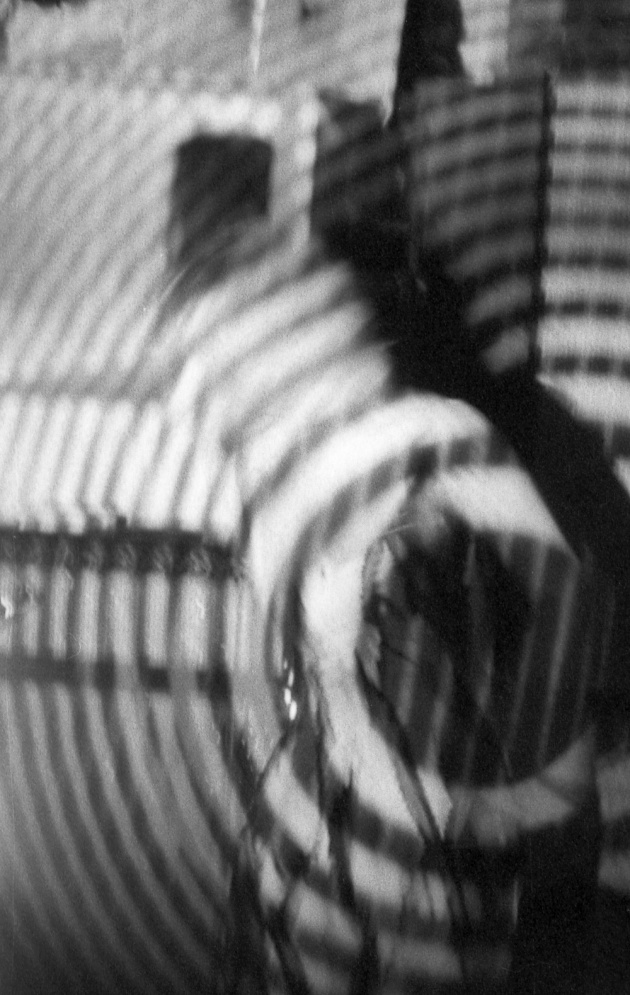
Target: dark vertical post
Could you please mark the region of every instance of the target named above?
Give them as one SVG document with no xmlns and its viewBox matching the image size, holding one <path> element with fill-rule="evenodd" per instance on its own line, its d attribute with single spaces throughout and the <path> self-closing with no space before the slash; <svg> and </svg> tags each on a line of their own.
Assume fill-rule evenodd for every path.
<svg viewBox="0 0 630 995">
<path fill-rule="evenodd" d="M 464 33 L 463 16 L 459 0 L 407 0 L 401 36 L 394 96 L 393 123 L 397 123 L 406 100 L 411 96 L 418 81 L 423 78 L 434 78 L 460 76 L 465 73 L 459 49 Z"/>
</svg>

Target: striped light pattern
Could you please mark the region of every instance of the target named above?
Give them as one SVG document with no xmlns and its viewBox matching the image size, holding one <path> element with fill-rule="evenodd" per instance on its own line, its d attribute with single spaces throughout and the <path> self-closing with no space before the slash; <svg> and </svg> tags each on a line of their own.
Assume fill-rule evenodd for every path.
<svg viewBox="0 0 630 995">
<path fill-rule="evenodd" d="M 473 90 L 465 81 L 428 83 L 419 90 L 409 137 L 411 147 L 410 206 L 419 252 L 433 258 L 460 291 L 462 318 L 480 350 L 521 328 L 532 336 L 539 310 L 538 289 L 540 261 L 541 184 L 544 180 L 546 86 L 543 80 L 527 80 L 523 83 L 508 81 Z"/>
<path fill-rule="evenodd" d="M 0 971 L 5 991 L 76 991 L 155 991 L 164 988 L 184 992 L 212 984 L 220 974 L 220 949 L 230 864 L 241 809 L 216 743 L 216 721 L 206 696 L 178 693 L 192 671 L 201 679 L 211 678 L 216 648 L 199 636 L 220 618 L 220 591 L 229 566 L 192 543 L 157 541 L 143 545 L 126 539 L 104 546 L 99 537 L 78 541 L 33 537 L 5 538 L 2 557 L 4 620 L 2 624 L 2 849 L 3 887 Z M 216 791 L 227 804 L 228 823 L 217 823 Z M 195 655 L 190 657 L 183 633 L 196 629 Z M 155 692 L 172 685 L 172 695 Z M 160 621 L 168 625 L 160 639 Z"/>
<path fill-rule="evenodd" d="M 79 990 L 86 976 L 104 991 L 154 989 L 158 984 L 177 990 L 229 981 L 229 955 L 243 943 L 239 915 L 245 915 L 234 876 L 251 825 L 265 924 L 279 892 L 291 913 L 291 938 L 312 992 L 343 986 L 359 962 L 364 939 L 357 911 L 337 907 L 336 878 L 325 843 L 329 832 L 317 792 L 295 757 L 308 746 L 308 720 L 300 690 L 282 671 L 282 659 L 265 658 L 265 581 L 278 606 L 294 578 L 342 538 L 359 550 L 380 532 L 402 499 L 410 463 L 425 451 L 444 465 L 451 449 L 488 431 L 479 417 L 462 406 L 429 399 L 387 400 L 385 357 L 366 342 L 366 313 L 343 272 L 311 266 L 286 284 L 275 282 L 228 323 L 212 324 L 211 298 L 203 299 L 204 349 L 209 355 L 198 390 L 172 394 L 172 411 L 184 420 L 182 405 L 218 404 L 225 458 L 219 484 L 235 459 L 237 484 L 253 525 L 241 581 L 238 563 L 228 560 L 221 574 L 219 554 L 161 532 L 148 541 L 149 555 L 127 533 L 69 539 L 7 534 L 4 564 L 6 722 L 3 749 L 7 762 L 5 850 L 15 864 L 12 894 L 38 937 L 38 957 L 9 930 L 14 953 L 6 958 L 8 983 L 50 970 L 67 991 Z M 356 893 L 378 927 L 379 963 L 397 992 L 428 969 L 438 980 L 459 978 L 462 966 L 448 939 L 451 910 L 446 886 L 438 875 L 397 865 L 402 853 L 422 852 L 425 843 L 399 785 L 408 775 L 366 717 L 355 678 L 343 672 L 327 699 L 352 709 L 363 763 L 356 768 L 361 802 L 351 857 Z M 345 927 L 316 955 L 312 945 L 332 913 Z M 285 697 L 292 686 L 304 723 L 283 752 L 277 746 L 297 719 Z M 298 885 L 287 874 L 291 853 L 307 866 Z M 343 758 L 333 751 L 331 771 L 347 776 Z M 157 499 L 164 485 L 158 463 L 151 478 Z M 274 406 L 264 402 L 263 388 L 274 384 Z M 292 347 L 300 342 L 300 367 L 291 364 Z M 376 822 L 379 847 L 369 844 Z"/>
<path fill-rule="evenodd" d="M 56 159 L 27 155 L 31 130 L 15 134 L 16 157 L 5 158 L 14 186 L 48 186 L 49 212 L 42 226 L 41 202 L 22 195 L 32 230 L 51 234 L 23 249 L 49 278 L 50 298 L 36 285 L 42 308 L 34 315 L 22 270 L 10 258 L 4 285 L 6 350 L 13 350 L 13 367 L 0 403 L 4 409 L 2 515 L 7 526 L 35 529 L 8 540 L 3 562 L 5 726 L 3 865 L 12 868 L 2 964 L 7 987 L 53 982 L 67 991 L 128 989 L 181 991 L 230 983 L 230 961 L 256 931 L 239 920 L 249 914 L 264 935 L 266 920 L 244 910 L 235 870 L 243 860 L 254 806 L 262 902 L 288 891 L 297 948 L 314 992 L 354 971 L 365 939 L 356 912 L 338 907 L 318 793 L 294 769 L 293 752 L 304 750 L 303 733 L 285 754 L 277 744 L 296 718 L 281 658 L 266 658 L 252 622 L 259 616 L 263 641 L 269 632 L 262 580 L 278 605 L 295 577 L 342 533 L 358 549 L 376 537 L 404 495 L 404 481 L 417 450 L 442 452 L 487 430 L 479 418 L 462 407 L 428 399 L 389 400 L 387 359 L 366 333 L 370 315 L 345 269 L 296 252 L 296 231 L 288 224 L 290 171 L 276 174 L 274 215 L 283 235 L 269 262 L 256 256 L 211 290 L 197 290 L 182 307 L 180 281 L 164 299 L 157 276 L 135 308 L 121 309 L 121 325 L 111 330 L 119 288 L 114 280 L 94 287 L 81 268 L 86 251 L 101 252 L 92 268 L 98 275 L 123 235 L 142 247 L 148 269 L 162 257 L 175 143 L 192 129 L 172 99 L 174 134 L 160 133 L 163 181 L 145 212 L 156 228 L 125 227 L 137 185 L 120 202 L 113 183 L 89 188 L 93 159 L 62 177 L 60 166 L 92 128 L 69 125 L 101 112 L 112 134 L 128 138 L 126 158 L 144 159 L 124 115 L 155 110 L 153 99 L 130 94 L 133 113 L 108 90 L 74 88 L 25 77 L 5 97 L 23 111 L 59 96 L 50 130 L 60 144 Z M 431 925 L 426 944 L 432 973 L 458 978 L 462 967 L 448 939 L 450 914 L 444 882 L 418 871 L 410 912 L 410 938 L 397 938 L 408 874 L 396 864 L 400 832 L 410 853 L 425 845 L 400 791 L 394 756 L 367 722 L 356 684 L 349 675 L 345 695 L 362 729 L 363 793 L 375 782 L 390 785 L 384 794 L 366 796 L 360 824 L 380 824 L 385 850 L 356 841 L 356 892 L 370 905 L 373 874 L 381 881 L 379 957 L 398 991 L 425 966 L 419 939 Z M 242 505 L 252 520 L 251 557 L 245 556 L 245 580 L 232 560 L 217 583 L 216 554 L 195 546 L 183 559 L 163 530 L 186 527 L 232 541 L 240 535 Z M 121 518 L 131 526 L 157 529 L 148 564 L 136 539 L 88 536 L 89 525 L 110 526 Z M 81 221 L 81 197 L 116 222 L 91 241 L 89 228 L 70 229 L 68 214 Z M 312 944 L 333 910 L 346 931 L 318 956 Z M 310 870 L 299 886 L 273 867 L 294 852 Z M 287 516 L 284 541 L 270 544 L 278 514 Z M 229 120 L 234 108 L 211 105 L 220 122 Z M 162 204 L 162 231 L 149 215 Z M 19 350 L 13 340 L 21 322 L 26 330 Z M 83 288 L 82 313 L 75 310 L 76 287 Z M 76 178 L 87 187 L 77 203 Z M 332 532 L 329 505 L 339 508 Z M 85 538 L 54 538 L 60 530 Z M 141 325 L 147 299 L 151 321 Z M 252 580 L 259 594 L 247 602 Z"/>
<path fill-rule="evenodd" d="M 630 398 L 628 376 L 630 369 L 630 334 L 627 327 L 630 304 L 626 278 L 628 251 L 624 231 L 627 215 L 626 195 L 630 178 L 630 122 L 625 79 L 563 80 L 557 87 L 553 131 L 548 231 L 548 260 L 544 283 L 546 314 L 539 331 L 544 373 L 551 384 L 564 392 L 582 416 L 602 429 L 608 450 L 616 459 L 626 461 L 630 456 L 629 438 Z"/>
<path fill-rule="evenodd" d="M 92 392 L 111 397 L 138 363 L 150 333 L 151 308 L 168 275 L 170 198 L 178 145 L 199 134 L 232 132 L 268 137 L 278 122 L 277 110 L 269 105 L 254 106 L 246 99 L 236 97 L 223 102 L 201 94 L 184 99 L 167 90 L 155 95 L 140 91 L 121 93 L 117 89 L 24 78 L 0 78 L 2 190 L 2 385 L 44 391 Z M 33 119 L 46 122 L 40 129 L 30 126 Z"/>
<path fill-rule="evenodd" d="M 347 271 L 300 250 L 301 222 L 263 259 L 254 254 L 224 282 L 153 309 L 165 257 L 166 202 L 175 146 L 194 129 L 272 133 L 278 119 L 245 101 L 185 100 L 161 84 L 193 91 L 207 78 L 229 90 L 247 63 L 247 17 L 240 33 L 220 6 L 209 45 L 206 4 L 118 7 L 107 27 L 98 3 L 66 19 L 68 47 L 42 59 L 47 32 L 34 9 L 10 36 L 16 68 L 43 70 L 37 84 L 26 75 L 2 81 L 7 120 L 3 135 L 3 366 L 0 515 L 0 673 L 2 696 L 0 787 L 0 983 L 9 992 L 231 991 L 251 984 L 264 963 L 269 991 L 446 991 L 466 978 L 490 986 L 507 966 L 496 934 L 485 944 L 477 894 L 458 891 L 458 876 L 431 847 L 435 833 L 420 785 L 398 754 L 385 716 L 369 714 L 353 664 L 343 624 L 336 644 L 317 644 L 328 623 L 358 616 L 363 551 L 390 525 L 407 496 L 409 480 L 431 473 L 450 505 L 478 531 L 499 536 L 504 557 L 520 569 L 544 608 L 523 655 L 508 733 L 512 746 L 530 732 L 528 688 L 547 659 L 533 766 L 553 757 L 557 702 L 571 691 L 566 717 L 578 727 L 591 660 L 581 610 L 584 578 L 525 473 L 510 460 L 497 466 L 498 447 L 487 424 L 464 404 L 392 393 L 385 350 L 369 340 L 370 312 Z M 515 52 L 536 52 L 538 2 L 501 8 L 491 27 L 486 3 L 464 3 L 465 63 L 485 90 L 438 86 L 423 121 L 432 139 L 418 148 L 429 244 L 449 258 L 454 278 L 483 282 L 486 291 L 466 314 L 480 346 L 524 320 L 532 343 L 544 288 L 548 305 L 539 333 L 545 373 L 594 419 L 619 430 L 626 409 L 616 381 L 625 375 L 623 331 L 611 323 L 624 310 L 623 283 L 614 277 L 619 244 L 595 189 L 592 215 L 584 212 L 584 173 L 612 186 L 623 173 L 625 82 L 584 86 L 554 81 L 554 120 L 546 120 L 545 83 L 496 83 Z M 298 29 L 294 11 L 276 1 L 263 28 L 259 84 L 287 91 L 306 78 L 382 93 L 394 74 L 381 37 L 394 38 L 395 4 L 357 20 L 356 4 L 330 6 L 339 28 L 331 54 L 315 21 Z M 294 189 L 287 161 L 274 186 L 276 219 L 291 222 L 309 190 L 310 176 Z M 616 833 L 627 824 L 619 768 L 605 770 L 605 814 Z M 422 706 L 408 672 L 391 678 L 393 703 L 408 723 Z M 100 73 L 119 65 L 109 85 L 47 81 L 64 64 L 82 78 L 91 57 Z M 595 262 L 562 241 L 562 224 L 588 243 L 596 218 Z M 508 887 L 494 924 L 503 941 L 512 921 Z M 463 917 L 478 927 L 470 950 L 452 938 Z M 561 159 L 586 108 L 591 131 L 577 127 L 580 159 Z M 608 392 L 581 386 L 593 355 Z M 597 159 L 597 146 L 612 118 L 614 156 Z M 309 33 L 303 64 L 297 64 L 289 41 Z M 545 244 L 538 243 L 542 189 L 549 214 Z M 300 646 L 299 616 L 309 622 L 311 644 Z M 514 10 L 533 39 L 519 46 Z M 95 47 L 75 45 L 81 19 Z M 575 645 L 583 663 L 565 685 Z M 306 140 L 297 159 L 310 169 L 312 148 Z M 592 319 L 611 334 L 595 346 Z M 24 120 L 46 120 L 46 141 Z M 563 301 L 579 318 L 569 335 Z M 134 530 L 105 528 L 123 518 Z M 19 61 L 20 39 L 34 54 Z M 561 13 L 548 3 L 545 24 Z M 491 210 L 499 196 L 506 216 Z"/>
<path fill-rule="evenodd" d="M 199 94 L 183 98 L 172 92 L 127 91 L 25 77 L 0 79 L 2 190 L 2 283 L 0 287 L 3 436 L 1 518 L 6 524 L 81 530 L 89 520 L 112 522 L 118 514 L 143 525 L 179 524 L 201 529 L 211 481 L 198 476 L 216 472 L 216 463 L 200 467 L 200 455 L 217 446 L 220 433 L 212 411 L 193 401 L 183 413 L 177 399 L 186 388 L 186 367 L 196 346 L 202 380 L 215 359 L 201 341 L 209 323 L 235 321 L 234 280 L 204 300 L 202 324 L 189 314 L 186 338 L 159 318 L 180 243 L 173 206 L 178 149 L 189 140 L 224 135 L 264 142 L 278 133 L 281 119 L 278 107 L 239 96 L 222 100 Z M 275 204 L 268 217 L 282 234 L 279 259 L 290 256 L 300 232 L 293 222 L 301 198 L 308 197 L 308 147 L 300 137 L 300 128 L 309 127 L 308 113 L 302 112 L 296 127 L 285 128 L 277 143 L 268 189 Z M 206 225 L 194 234 L 194 249 L 202 260 L 217 248 L 211 229 L 226 199 L 238 197 L 238 178 L 212 175 L 212 145 L 207 146 L 208 166 L 195 183 L 212 182 L 187 193 Z M 262 295 L 273 274 L 252 270 L 251 297 Z M 150 466 L 158 482 L 148 495 L 143 485 Z M 255 238 L 265 241 L 270 221 L 263 217 Z M 32 119 L 45 122 L 41 129 L 29 126 Z"/>
</svg>

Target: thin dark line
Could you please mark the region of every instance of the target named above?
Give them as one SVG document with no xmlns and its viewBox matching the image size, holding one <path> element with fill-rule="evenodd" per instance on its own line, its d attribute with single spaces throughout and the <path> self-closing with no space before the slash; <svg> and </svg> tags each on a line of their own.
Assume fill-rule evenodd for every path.
<svg viewBox="0 0 630 995">
<path fill-rule="evenodd" d="M 537 208 L 534 232 L 534 249 L 533 266 L 534 288 L 529 331 L 531 335 L 532 349 L 532 362 L 537 369 L 539 365 L 538 352 L 539 348 L 538 339 L 539 323 L 544 313 L 545 299 L 543 284 L 543 275 L 548 256 L 547 245 L 547 233 L 549 218 L 549 190 L 551 182 L 551 158 L 553 147 L 552 127 L 555 102 L 550 72 L 546 71 L 543 77 L 542 125 L 539 153 L 539 168 L 536 192 Z"/>
</svg>

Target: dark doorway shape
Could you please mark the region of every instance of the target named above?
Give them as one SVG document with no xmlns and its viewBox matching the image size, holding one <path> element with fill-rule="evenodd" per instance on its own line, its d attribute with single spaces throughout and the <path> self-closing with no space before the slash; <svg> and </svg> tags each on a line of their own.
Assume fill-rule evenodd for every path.
<svg viewBox="0 0 630 995">
<path fill-rule="evenodd" d="M 270 206 L 273 150 L 269 142 L 250 136 L 197 134 L 178 147 L 171 196 L 171 211 L 167 241 L 170 267 L 173 273 L 180 273 L 201 260 L 208 285 L 226 275 L 242 255 L 248 232 L 261 220 L 267 218 Z"/>
</svg>

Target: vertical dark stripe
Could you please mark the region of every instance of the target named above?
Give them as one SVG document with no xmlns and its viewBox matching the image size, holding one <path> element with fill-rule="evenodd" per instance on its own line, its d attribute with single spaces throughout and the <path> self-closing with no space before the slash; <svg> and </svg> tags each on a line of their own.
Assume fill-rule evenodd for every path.
<svg viewBox="0 0 630 995">
<path fill-rule="evenodd" d="M 555 107 L 555 98 L 550 74 L 547 70 L 543 75 L 542 84 L 541 134 L 539 150 L 539 166 L 536 190 L 536 215 L 534 227 L 533 289 L 531 313 L 528 331 L 530 336 L 531 348 L 530 359 L 533 370 L 539 368 L 538 343 L 538 333 L 539 323 L 544 314 L 545 298 L 543 283 L 544 270 L 548 260 L 547 232 L 549 217 L 549 192 L 551 180 L 551 159 L 553 144 L 552 120 Z"/>
<path fill-rule="evenodd" d="M 576 672 L 580 666 L 584 639 L 588 638 L 588 606 L 580 598 L 583 588 L 583 570 L 578 565 L 565 562 L 560 563 L 559 575 L 555 585 L 559 595 L 542 634 L 547 645 L 546 659 L 547 685 L 542 711 L 537 743 L 536 769 L 541 769 L 563 752 L 571 744 L 569 739 L 575 707 L 576 688 L 575 681 Z M 576 639 L 575 627 L 579 635 Z M 545 601 L 551 600 L 548 594 Z"/>
</svg>

